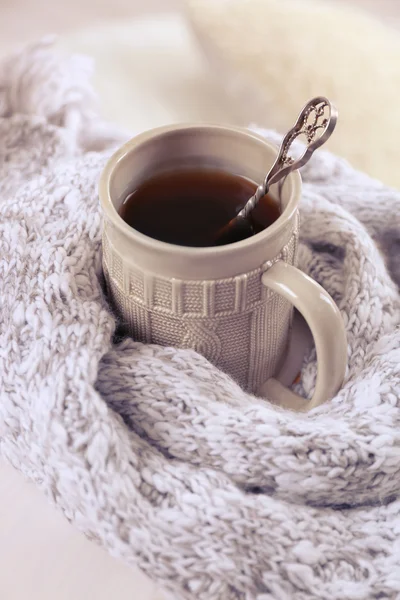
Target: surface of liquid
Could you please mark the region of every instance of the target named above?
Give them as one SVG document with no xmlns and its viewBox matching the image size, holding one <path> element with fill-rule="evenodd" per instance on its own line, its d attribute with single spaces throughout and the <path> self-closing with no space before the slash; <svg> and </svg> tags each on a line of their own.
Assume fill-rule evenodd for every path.
<svg viewBox="0 0 400 600">
<path fill-rule="evenodd" d="M 155 239 L 177 245 L 203 247 L 215 245 L 217 234 L 239 211 L 256 190 L 257 186 L 254 182 L 238 175 L 218 170 L 195 169 L 159 173 L 141 185 L 127 196 L 120 209 L 120 215 L 131 227 L 144 234 Z M 276 221 L 280 214 L 276 201 L 268 195 L 262 199 L 252 214 L 251 220 L 254 233 L 258 233 Z"/>
</svg>

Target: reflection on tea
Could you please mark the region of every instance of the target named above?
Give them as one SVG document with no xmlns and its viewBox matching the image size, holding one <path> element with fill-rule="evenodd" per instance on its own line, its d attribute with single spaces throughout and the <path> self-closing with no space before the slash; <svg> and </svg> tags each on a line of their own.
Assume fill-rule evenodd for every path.
<svg viewBox="0 0 400 600">
<path fill-rule="evenodd" d="M 185 246 L 206 247 L 215 245 L 216 235 L 239 211 L 256 190 L 257 184 L 242 176 L 214 169 L 193 169 L 160 173 L 145 182 L 127 196 L 120 209 L 120 215 L 131 227 L 144 234 L 155 239 L 173 244 Z M 260 202 L 251 216 L 254 233 L 258 233 L 276 221 L 280 214 L 278 205 L 274 199 L 267 194 Z"/>
</svg>

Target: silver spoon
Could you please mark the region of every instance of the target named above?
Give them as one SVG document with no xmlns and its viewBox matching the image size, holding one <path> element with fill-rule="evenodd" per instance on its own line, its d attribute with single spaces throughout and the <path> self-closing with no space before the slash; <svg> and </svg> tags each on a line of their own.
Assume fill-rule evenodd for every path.
<svg viewBox="0 0 400 600">
<path fill-rule="evenodd" d="M 263 183 L 258 187 L 255 193 L 247 202 L 237 215 L 225 226 L 218 231 L 216 237 L 216 245 L 221 245 L 239 241 L 253 234 L 253 227 L 248 217 L 258 203 L 268 192 L 271 185 L 286 177 L 289 173 L 302 167 L 308 162 L 314 152 L 327 141 L 336 127 L 338 112 L 334 105 L 325 97 L 316 97 L 307 103 L 302 110 L 293 128 L 289 130 L 283 140 L 276 160 L 266 176 Z M 289 154 L 292 144 L 300 135 L 304 135 L 306 139 L 305 149 L 298 159 L 294 160 Z"/>
</svg>

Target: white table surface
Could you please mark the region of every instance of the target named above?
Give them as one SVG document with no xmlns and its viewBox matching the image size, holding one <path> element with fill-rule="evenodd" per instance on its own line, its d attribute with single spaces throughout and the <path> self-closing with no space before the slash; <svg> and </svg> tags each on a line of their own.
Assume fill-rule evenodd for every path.
<svg viewBox="0 0 400 600">
<path fill-rule="evenodd" d="M 0 461 L 0 600 L 160 600 L 162 596 L 153 583 L 140 572 L 130 568 L 109 556 L 104 550 L 88 540 L 71 526 L 63 516 L 54 508 L 34 485 L 26 481 L 20 473 Z"/>
</svg>

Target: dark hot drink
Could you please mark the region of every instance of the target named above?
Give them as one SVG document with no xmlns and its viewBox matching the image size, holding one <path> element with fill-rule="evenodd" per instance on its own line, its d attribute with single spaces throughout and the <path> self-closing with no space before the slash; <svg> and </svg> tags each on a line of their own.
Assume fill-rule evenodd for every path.
<svg viewBox="0 0 400 600">
<path fill-rule="evenodd" d="M 239 175 L 217 170 L 193 169 L 160 173 L 142 184 L 127 196 L 119 211 L 120 216 L 133 228 L 149 237 L 176 245 L 202 247 L 215 246 L 218 233 L 239 211 L 254 193 L 258 186 L 252 181 Z M 280 215 L 279 207 L 272 197 L 266 195 L 254 210 L 250 218 L 251 224 L 249 235 L 258 233 L 275 222 Z"/>
</svg>

